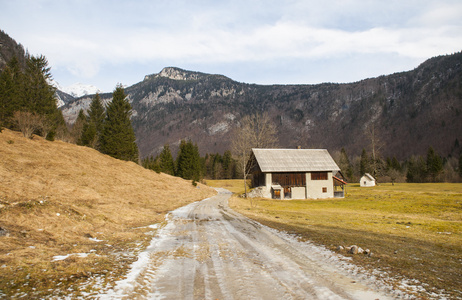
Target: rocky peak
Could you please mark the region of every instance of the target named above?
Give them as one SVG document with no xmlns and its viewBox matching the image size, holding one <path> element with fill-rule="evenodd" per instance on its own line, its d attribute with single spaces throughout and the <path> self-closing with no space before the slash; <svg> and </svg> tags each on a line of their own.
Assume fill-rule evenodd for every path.
<svg viewBox="0 0 462 300">
<path fill-rule="evenodd" d="M 202 73 L 189 71 L 174 67 L 167 67 L 157 74 L 154 74 L 145 76 L 145 80 L 147 80 L 155 78 L 164 77 L 175 80 L 197 80 L 204 76 Z"/>
</svg>

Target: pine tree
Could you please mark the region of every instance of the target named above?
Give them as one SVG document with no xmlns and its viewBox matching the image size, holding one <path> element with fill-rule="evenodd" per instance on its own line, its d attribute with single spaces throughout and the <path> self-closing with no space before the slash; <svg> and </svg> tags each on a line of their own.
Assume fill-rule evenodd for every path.
<svg viewBox="0 0 462 300">
<path fill-rule="evenodd" d="M 96 149 L 99 149 L 99 141 L 103 128 L 105 113 L 104 107 L 100 98 L 99 94 L 96 94 L 91 103 L 89 108 L 88 113 L 87 121 L 83 128 L 81 139 L 82 145 L 89 146 Z"/>
<path fill-rule="evenodd" d="M 191 141 L 185 142 L 187 141 L 182 140 L 180 144 L 179 152 L 177 158 L 177 164 L 176 176 L 178 176 L 185 179 L 198 181 L 201 177 L 201 160 L 198 149 L 197 145 L 193 145 Z"/>
<path fill-rule="evenodd" d="M 363 149 L 362 152 L 360 160 L 360 176 L 361 176 L 370 171 L 369 162 L 368 156 L 365 149 Z"/>
<path fill-rule="evenodd" d="M 223 168 L 223 178 L 226 179 L 231 179 L 233 175 L 232 173 L 233 161 L 231 150 L 230 152 L 229 150 L 224 152 L 222 160 L 223 160 L 223 164 L 222 162 Z"/>
<path fill-rule="evenodd" d="M 84 143 L 82 140 L 82 135 L 83 129 L 87 124 L 87 119 L 82 109 L 80 109 L 78 116 L 74 124 L 71 132 L 73 137 L 75 141 L 78 145 L 84 145 Z"/>
<path fill-rule="evenodd" d="M 443 163 L 441 157 L 436 153 L 432 147 L 429 147 L 427 153 L 426 168 L 427 166 L 427 173 L 430 177 L 432 182 L 436 182 L 438 176 L 443 170 Z"/>
<path fill-rule="evenodd" d="M 131 104 L 126 100 L 126 96 L 122 86 L 118 85 L 113 93 L 113 100 L 107 107 L 106 116 L 100 140 L 100 151 L 113 157 L 123 160 L 138 162 L 138 148 L 136 144 L 136 139 L 130 118 L 131 114 Z"/>
<path fill-rule="evenodd" d="M 25 72 L 25 78 L 26 84 L 24 97 L 26 102 L 27 110 L 43 115 L 52 116 L 57 108 L 55 94 L 56 89 L 47 82 L 52 78 L 50 71 L 50 67 L 48 67 L 48 60 L 43 56 L 36 57 L 31 55 L 27 60 L 27 64 Z"/>
<path fill-rule="evenodd" d="M 13 120 L 13 114 L 16 112 L 28 112 L 37 116 L 37 133 L 40 133 L 48 139 L 53 139 L 58 127 L 65 128 L 65 122 L 61 112 L 56 105 L 55 91 L 57 90 L 48 83 L 51 78 L 50 68 L 47 59 L 42 55 L 37 57 L 27 55 L 26 60 L 26 68 L 20 66 L 18 58 L 14 57 L 12 58 L 0 76 L 0 111 L 1 123 L 6 126 L 13 129 L 17 129 Z"/>
<path fill-rule="evenodd" d="M 395 156 L 394 155 L 391 161 L 391 167 L 396 170 L 401 172 L 402 168 L 401 169 L 401 165 Z"/>
<path fill-rule="evenodd" d="M 175 170 L 174 161 L 168 144 L 166 144 L 163 149 L 160 155 L 159 156 L 159 163 L 160 171 L 165 173 L 168 174 L 173 175 L 175 174 Z"/>
<path fill-rule="evenodd" d="M 142 165 L 144 168 L 152 170 L 158 173 L 160 173 L 161 172 L 159 164 L 159 156 L 155 157 L 155 159 L 152 155 L 142 160 Z"/>
<path fill-rule="evenodd" d="M 347 154 L 345 149 L 342 147 L 340 154 L 339 163 L 339 167 L 345 175 L 349 180 L 352 180 L 353 174 L 353 170 L 351 165 Z"/>
<path fill-rule="evenodd" d="M 52 78 L 47 59 L 42 55 L 38 56 L 28 56 L 26 62 L 26 67 L 24 77 L 24 95 L 23 93 L 25 110 L 38 114 L 44 117 L 41 131 L 43 135 L 44 127 L 49 132 L 46 138 L 52 140 L 56 133 L 58 128 L 65 128 L 66 126 L 62 112 L 56 107 L 57 100 L 55 96 L 56 88 L 50 85 L 49 82 Z"/>
<path fill-rule="evenodd" d="M 420 183 L 425 182 L 427 173 L 426 167 L 426 163 L 423 157 L 421 156 L 412 156 L 409 160 L 407 164 L 407 168 L 406 179 L 407 182 Z"/>
<path fill-rule="evenodd" d="M 23 93 L 24 80 L 17 57 L 15 55 L 8 63 L 4 69 L 0 74 L 0 127 L 2 126 L 14 129 L 13 115 L 15 111 L 24 110 L 24 102 L 22 93 Z"/>
</svg>

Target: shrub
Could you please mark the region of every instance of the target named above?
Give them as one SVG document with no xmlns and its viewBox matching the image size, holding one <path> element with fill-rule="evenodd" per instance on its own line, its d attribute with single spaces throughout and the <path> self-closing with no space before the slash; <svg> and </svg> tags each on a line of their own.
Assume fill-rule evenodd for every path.
<svg viewBox="0 0 462 300">
<path fill-rule="evenodd" d="M 13 116 L 13 120 L 14 122 L 18 127 L 24 136 L 24 137 L 28 138 L 32 138 L 32 136 L 34 132 L 42 127 L 43 120 L 42 116 L 38 115 L 38 114 L 25 111 L 16 111 Z"/>
</svg>

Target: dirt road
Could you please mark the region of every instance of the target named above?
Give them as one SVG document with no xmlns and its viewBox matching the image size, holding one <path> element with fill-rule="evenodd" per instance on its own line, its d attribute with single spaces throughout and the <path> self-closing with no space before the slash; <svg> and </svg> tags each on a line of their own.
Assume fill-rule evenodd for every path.
<svg viewBox="0 0 462 300">
<path fill-rule="evenodd" d="M 104 299 L 258 299 L 392 299 L 393 297 L 374 290 L 365 283 L 358 274 L 352 275 L 345 266 L 346 262 L 340 259 L 329 251 L 311 244 L 299 242 L 294 238 L 263 226 L 236 213 L 228 208 L 227 201 L 230 195 L 224 189 L 217 196 L 185 206 L 171 213 L 165 226 L 159 228 L 157 233 L 148 249 L 141 254 L 137 262 L 133 265 L 127 278 L 117 283 L 114 289 L 100 297 Z"/>
</svg>

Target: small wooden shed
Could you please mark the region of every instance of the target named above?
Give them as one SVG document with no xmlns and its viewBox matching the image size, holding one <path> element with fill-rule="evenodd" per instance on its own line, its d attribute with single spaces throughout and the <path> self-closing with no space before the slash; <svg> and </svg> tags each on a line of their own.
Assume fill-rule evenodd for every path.
<svg viewBox="0 0 462 300">
<path fill-rule="evenodd" d="M 366 173 L 361 177 L 360 182 L 360 187 L 372 187 L 376 185 L 376 181 L 374 177 L 368 173 Z"/>
<path fill-rule="evenodd" d="M 263 187 L 265 197 L 279 199 L 312 199 L 323 198 L 344 197 L 344 188 L 345 181 L 334 176 L 340 170 L 335 162 L 326 149 L 252 149 L 252 154 L 248 166 L 251 170 L 253 187 Z"/>
</svg>

